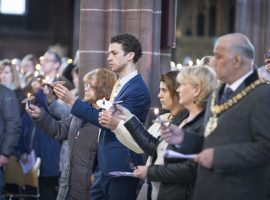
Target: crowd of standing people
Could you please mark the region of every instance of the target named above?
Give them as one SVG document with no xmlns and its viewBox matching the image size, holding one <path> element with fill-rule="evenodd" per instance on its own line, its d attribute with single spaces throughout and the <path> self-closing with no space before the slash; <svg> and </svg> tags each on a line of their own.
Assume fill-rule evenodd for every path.
<svg viewBox="0 0 270 200">
<path fill-rule="evenodd" d="M 172 199 L 217 200 L 267 199 L 269 171 L 270 129 L 267 122 L 270 118 L 270 88 L 265 73 L 269 73 L 270 51 L 265 56 L 266 67 L 258 71 L 254 66 L 254 47 L 245 35 L 238 33 L 232 33 L 218 38 L 213 49 L 213 56 L 207 56 L 198 64 L 162 74 L 159 81 L 159 99 L 164 114 L 158 115 L 148 130 L 144 126 L 150 107 L 150 93 L 137 68 L 137 64 L 143 53 L 139 40 L 131 34 L 120 34 L 111 38 L 107 58 L 110 69 L 100 66 L 84 75 L 83 79 L 84 89 L 84 99 L 78 98 L 78 67 L 67 68 L 70 76 L 58 75 L 61 64 L 61 57 L 53 51 L 47 51 L 40 61 L 43 74 L 35 74 L 36 60 L 33 55 L 26 56 L 21 63 L 20 71 L 8 60 L 0 61 L 0 102 L 0 151 L 0 187 L 4 185 L 3 168 L 8 162 L 10 156 L 16 156 L 18 160 L 26 162 L 32 150 L 42 160 L 39 181 L 41 199 L 52 199 L 65 200 L 69 199 L 114 200 L 150 199 L 154 200 Z M 164 157 L 165 151 L 172 151 L 191 157 L 185 158 Z M 19 103 L 27 97 L 29 102 L 23 105 Z M 112 105 L 108 109 L 97 103 Z M 148 157 L 145 164 L 143 156 L 145 153 Z M 139 187 L 143 181 L 143 187 Z"/>
</svg>

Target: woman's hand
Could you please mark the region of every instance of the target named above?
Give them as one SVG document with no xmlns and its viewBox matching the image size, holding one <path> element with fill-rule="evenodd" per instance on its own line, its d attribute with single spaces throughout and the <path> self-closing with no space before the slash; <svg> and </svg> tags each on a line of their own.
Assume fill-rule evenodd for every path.
<svg viewBox="0 0 270 200">
<path fill-rule="evenodd" d="M 169 125 L 171 126 L 162 126 L 160 131 L 161 135 L 162 140 L 163 139 L 170 144 L 181 144 L 183 142 L 184 134 L 182 130 L 178 126 L 174 125 Z"/>
<path fill-rule="evenodd" d="M 145 179 L 147 175 L 148 166 L 144 165 L 146 166 L 137 166 L 137 167 L 133 172 L 135 177 L 142 178 L 140 179 Z"/>
</svg>

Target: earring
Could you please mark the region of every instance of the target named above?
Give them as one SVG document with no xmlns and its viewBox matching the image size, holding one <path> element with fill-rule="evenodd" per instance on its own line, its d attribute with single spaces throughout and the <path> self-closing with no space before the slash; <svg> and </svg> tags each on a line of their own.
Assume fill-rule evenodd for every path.
<svg viewBox="0 0 270 200">
<path fill-rule="evenodd" d="M 195 100 L 192 102 L 195 104 L 197 104 L 197 101 Z"/>
</svg>

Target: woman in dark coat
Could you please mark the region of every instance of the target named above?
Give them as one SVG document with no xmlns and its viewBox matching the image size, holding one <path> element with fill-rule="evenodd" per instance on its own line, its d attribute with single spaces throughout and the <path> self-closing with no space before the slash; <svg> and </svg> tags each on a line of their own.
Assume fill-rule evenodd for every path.
<svg viewBox="0 0 270 200">
<path fill-rule="evenodd" d="M 186 136 L 193 134 L 198 135 L 192 143 L 187 146 L 182 146 L 180 149 L 170 144 L 166 149 L 177 150 L 185 154 L 194 154 L 199 152 L 202 146 L 204 125 L 203 123 L 205 104 L 208 97 L 213 90 L 217 85 L 215 74 L 210 68 L 199 66 L 182 69 L 177 78 L 177 81 L 181 84 L 177 90 L 179 94 L 179 103 L 189 112 L 181 118 L 181 122 L 179 126 Z M 176 200 L 174 199 L 182 200 L 191 199 L 196 176 L 196 169 L 197 171 L 196 163 L 191 160 L 183 159 L 165 159 L 164 165 L 139 166 L 134 171 L 135 176 L 143 179 L 146 178 L 151 181 L 161 182 L 159 193 L 157 199 Z M 116 114 L 120 118 L 126 120 L 125 126 L 131 134 L 139 146 L 147 152 L 153 152 L 160 141 L 148 134 L 148 133 L 136 117 L 131 115 L 125 108 L 118 106 L 118 111 Z"/>
<path fill-rule="evenodd" d="M 68 138 L 69 150 L 68 148 L 69 158 L 64 167 L 64 173 L 61 175 L 59 192 L 57 198 L 59 200 L 89 200 L 89 192 L 91 183 L 90 178 L 92 171 L 92 165 L 95 157 L 98 134 L 98 128 L 97 128 L 89 123 L 84 122 L 80 119 L 74 116 L 71 116 L 60 121 L 57 121 L 44 110 L 32 104 L 31 103 L 30 108 L 26 107 L 27 111 L 36 122 L 41 127 L 52 137 L 61 140 Z M 84 100 L 90 104 L 97 108 L 96 101 L 103 98 L 109 99 L 112 88 L 116 81 L 116 77 L 114 73 L 109 70 L 102 68 L 91 71 L 83 77 L 85 93 Z"/>
</svg>

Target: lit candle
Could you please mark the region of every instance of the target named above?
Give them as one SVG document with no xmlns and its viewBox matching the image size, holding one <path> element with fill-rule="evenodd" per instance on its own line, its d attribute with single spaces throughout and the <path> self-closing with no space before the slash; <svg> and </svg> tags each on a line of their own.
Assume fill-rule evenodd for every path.
<svg viewBox="0 0 270 200">
<path fill-rule="evenodd" d="M 58 81 L 60 76 L 59 74 L 56 74 L 56 81 Z"/>
<path fill-rule="evenodd" d="M 183 66 L 181 65 L 183 64 L 178 63 L 176 66 L 177 69 L 180 70 L 181 70 Z"/>
<path fill-rule="evenodd" d="M 73 60 L 69 58 L 67 61 L 68 64 L 72 64 Z"/>
<path fill-rule="evenodd" d="M 156 108 L 154 109 L 154 113 L 157 117 L 157 121 L 162 125 L 163 125 L 163 123 L 161 119 L 160 120 L 159 110 L 160 109 Z"/>
<path fill-rule="evenodd" d="M 105 97 L 103 97 L 103 105 L 105 105 Z"/>
<path fill-rule="evenodd" d="M 191 59 L 188 63 L 188 64 L 190 67 L 193 66 L 193 61 Z"/>
<path fill-rule="evenodd" d="M 40 64 L 36 64 L 35 69 L 39 71 L 41 69 L 41 65 Z"/>
<path fill-rule="evenodd" d="M 28 93 L 27 96 L 27 103 L 29 108 L 30 108 L 31 100 L 31 93 Z"/>
</svg>

